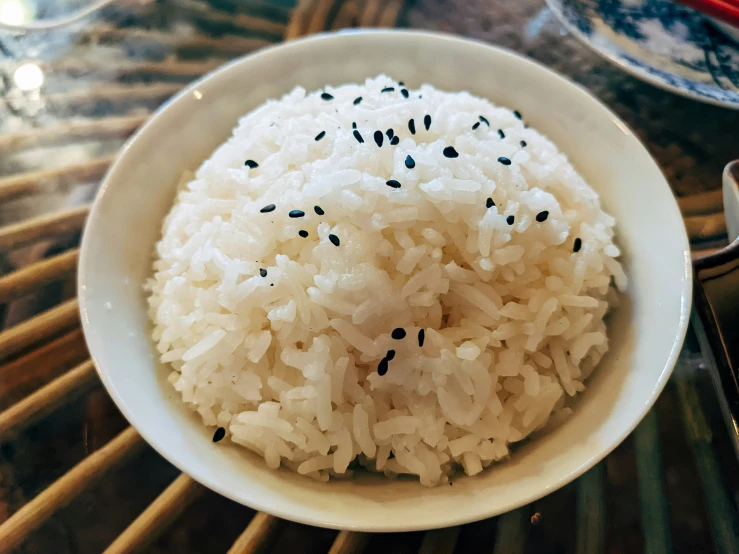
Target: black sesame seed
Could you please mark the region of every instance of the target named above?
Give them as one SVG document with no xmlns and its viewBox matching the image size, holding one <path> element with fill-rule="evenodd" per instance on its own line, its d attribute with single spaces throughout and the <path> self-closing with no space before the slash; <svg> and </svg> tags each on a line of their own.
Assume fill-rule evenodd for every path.
<svg viewBox="0 0 739 554">
<path fill-rule="evenodd" d="M 500 139 L 504 139 L 505 138 L 505 134 L 502 129 L 498 129 L 498 134 Z"/>
<path fill-rule="evenodd" d="M 443 151 L 443 155 L 448 158 L 457 158 L 459 155 L 455 148 L 451 146 L 447 146 L 449 147 L 445 147 Z"/>
<path fill-rule="evenodd" d="M 270 204 L 260 209 L 260 213 L 268 213 L 273 211 L 277 208 L 276 207 L 274 204 Z"/>
<path fill-rule="evenodd" d="M 329 101 L 334 99 L 334 96 L 326 92 L 324 92 L 321 94 L 321 98 L 326 101 Z"/>
<path fill-rule="evenodd" d="M 492 198 L 488 198 L 486 201 L 486 208 L 491 208 L 495 206 L 495 204 Z"/>
<path fill-rule="evenodd" d="M 316 141 L 320 141 L 321 139 L 325 137 L 326 133 L 325 131 L 321 131 L 315 138 L 314 140 Z"/>
<path fill-rule="evenodd" d="M 406 336 L 406 331 L 402 328 L 395 328 L 391 333 L 391 337 L 395 340 L 401 340 L 405 338 Z"/>
<path fill-rule="evenodd" d="M 391 180 L 393 179 L 386 181 L 386 185 L 392 188 L 401 188 L 401 183 L 396 180 Z"/>
<path fill-rule="evenodd" d="M 314 208 L 315 213 L 320 216 L 324 215 L 325 212 L 324 211 L 321 207 L 316 205 Z"/>
<path fill-rule="evenodd" d="M 389 140 L 390 140 L 393 138 L 394 134 L 394 130 L 391 128 L 386 131 L 386 135 Z"/>
<path fill-rule="evenodd" d="M 402 87 L 404 86 L 404 82 L 403 81 L 399 81 L 398 84 L 398 85 Z"/>
<path fill-rule="evenodd" d="M 305 213 L 301 210 L 291 210 L 288 214 L 290 218 L 300 218 L 305 216 Z"/>
<path fill-rule="evenodd" d="M 415 124 L 414 119 L 410 119 L 408 123 L 408 127 L 411 134 L 415 135 L 416 133 Z"/>
<path fill-rule="evenodd" d="M 395 136 L 391 139 L 390 144 L 394 146 L 398 144 L 399 144 L 399 140 L 400 140 L 398 136 Z"/>
<path fill-rule="evenodd" d="M 329 234 L 328 237 L 331 243 L 338 247 L 340 244 L 340 240 L 337 236 L 333 234 Z"/>
<path fill-rule="evenodd" d="M 355 129 L 353 132 L 353 134 L 356 139 L 359 143 L 364 143 L 364 140 L 359 131 Z"/>
<path fill-rule="evenodd" d="M 512 163 L 510 159 L 506 157 L 500 156 L 497 161 L 503 165 L 508 166 Z"/>
<path fill-rule="evenodd" d="M 409 94 L 408 90 L 403 88 L 400 92 L 401 92 L 402 96 L 407 99 L 408 97 L 409 99 Z"/>
<path fill-rule="evenodd" d="M 509 225 L 513 225 L 515 220 L 514 216 L 513 215 L 509 215 L 506 220 L 506 221 L 508 224 Z"/>
<path fill-rule="evenodd" d="M 413 158 L 409 155 L 408 155 L 405 160 L 405 165 L 408 169 L 412 169 L 414 168 L 416 164 Z"/>
<path fill-rule="evenodd" d="M 430 130 L 429 129 L 431 125 L 431 116 L 427 114 L 427 115 L 424 116 L 424 126 L 426 130 Z"/>
<path fill-rule="evenodd" d="M 386 355 L 385 357 L 388 361 L 392 361 L 395 357 L 396 353 L 396 351 L 392 349 L 388 350 Z"/>
<path fill-rule="evenodd" d="M 481 115 L 480 114 L 479 119 L 482 123 L 485 123 L 489 128 L 490 124 L 489 121 L 483 116 Z"/>
<path fill-rule="evenodd" d="M 513 113 L 516 118 L 520 120 L 522 120 L 522 116 L 519 111 L 515 110 L 514 109 Z"/>
<path fill-rule="evenodd" d="M 377 371 L 378 375 L 383 376 L 387 373 L 388 369 L 388 362 L 387 358 L 384 358 L 379 362 Z"/>
<path fill-rule="evenodd" d="M 383 133 L 378 130 L 374 132 L 374 140 L 378 147 L 381 147 L 383 143 Z"/>
<path fill-rule="evenodd" d="M 573 252 L 577 253 L 578 252 L 579 252 L 582 246 L 582 242 L 581 238 L 576 238 L 574 242 L 573 248 Z"/>
<path fill-rule="evenodd" d="M 547 217 L 548 219 L 549 212 L 545 210 L 546 211 L 539 212 L 536 216 L 536 221 L 540 223 L 546 221 Z"/>
<path fill-rule="evenodd" d="M 252 169 L 259 167 L 259 164 L 253 160 L 246 160 L 244 165 Z"/>
<path fill-rule="evenodd" d="M 260 268 L 259 273 L 262 278 L 268 277 L 267 276 L 267 270 L 263 268 Z"/>
<path fill-rule="evenodd" d="M 299 236 L 303 238 L 307 238 L 309 235 L 308 231 L 304 230 L 300 230 L 298 234 L 299 234 Z"/>
<path fill-rule="evenodd" d="M 359 105 L 362 101 L 362 96 L 358 97 L 353 101 L 353 105 Z"/>
<path fill-rule="evenodd" d="M 222 440 L 225 436 L 226 432 L 225 428 L 221 427 L 218 427 L 214 433 L 212 441 L 216 443 Z"/>
<path fill-rule="evenodd" d="M 356 122 L 352 122 L 352 129 L 356 129 L 357 127 L 357 126 Z"/>
<path fill-rule="evenodd" d="M 425 339 L 425 331 L 424 329 L 420 329 L 418 333 L 418 343 L 419 347 L 423 347 Z"/>
<path fill-rule="evenodd" d="M 526 147 L 527 145 L 526 141 L 522 140 L 520 142 L 520 146 L 522 147 Z"/>
<path fill-rule="evenodd" d="M 480 122 L 477 122 L 472 125 L 472 130 L 476 130 L 480 126 Z"/>
<path fill-rule="evenodd" d="M 386 87 L 381 90 L 381 93 L 393 92 L 396 89 L 393 87 Z"/>
</svg>

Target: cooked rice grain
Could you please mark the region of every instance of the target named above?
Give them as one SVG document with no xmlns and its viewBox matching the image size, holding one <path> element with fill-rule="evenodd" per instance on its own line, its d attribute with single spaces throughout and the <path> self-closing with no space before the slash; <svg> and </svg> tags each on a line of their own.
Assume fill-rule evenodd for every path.
<svg viewBox="0 0 739 554">
<path fill-rule="evenodd" d="M 443 483 L 457 467 L 472 475 L 509 454 L 509 445 L 569 413 L 568 399 L 576 394 L 608 348 L 604 319 L 615 285 L 622 290 L 627 284 L 613 240 L 615 221 L 601 210 L 597 195 L 549 140 L 524 125 L 516 113 L 465 93 L 446 93 L 425 85 L 405 97 L 389 77 L 380 76 L 361 85 L 352 84 L 308 94 L 299 87 L 278 101 L 271 101 L 241 118 L 232 135 L 181 187 L 157 246 L 153 277 L 147 284 L 154 338 L 162 361 L 172 366 L 169 381 L 207 425 L 225 427 L 229 438 L 264 457 L 269 468 L 282 465 L 319 480 L 350 475 L 355 464 L 390 475 L 413 474 L 426 486 Z M 381 139 L 384 129 L 394 129 L 392 141 Z"/>
</svg>

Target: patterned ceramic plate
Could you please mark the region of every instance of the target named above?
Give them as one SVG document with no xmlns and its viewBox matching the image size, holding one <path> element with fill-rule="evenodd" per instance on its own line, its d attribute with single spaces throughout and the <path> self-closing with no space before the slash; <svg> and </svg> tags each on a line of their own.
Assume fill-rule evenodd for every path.
<svg viewBox="0 0 739 554">
<path fill-rule="evenodd" d="M 549 6 L 571 32 L 610 61 L 637 77 L 653 84 L 694 99 L 739 110 L 739 44 L 718 29 L 710 19 L 691 9 L 668 0 L 547 0 Z"/>
</svg>

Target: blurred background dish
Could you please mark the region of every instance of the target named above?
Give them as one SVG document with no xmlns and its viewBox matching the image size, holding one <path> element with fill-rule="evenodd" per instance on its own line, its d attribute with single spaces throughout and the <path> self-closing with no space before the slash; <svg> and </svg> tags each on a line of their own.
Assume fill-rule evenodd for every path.
<svg viewBox="0 0 739 554">
<path fill-rule="evenodd" d="M 710 18 L 692 9 L 668 0 L 547 0 L 548 5 L 569 31 L 608 60 L 635 76 L 655 85 L 693 99 L 739 110 L 739 44 L 720 30 Z"/>
<path fill-rule="evenodd" d="M 721 20 L 716 18 L 712 18 L 714 24 L 726 34 L 734 40 L 739 42 L 739 28 L 734 25 L 725 22 Z"/>
<path fill-rule="evenodd" d="M 680 3 L 689 6 L 706 15 L 710 16 L 715 25 L 725 33 L 736 41 L 739 41 L 739 4 L 734 0 L 676 0 Z"/>
</svg>

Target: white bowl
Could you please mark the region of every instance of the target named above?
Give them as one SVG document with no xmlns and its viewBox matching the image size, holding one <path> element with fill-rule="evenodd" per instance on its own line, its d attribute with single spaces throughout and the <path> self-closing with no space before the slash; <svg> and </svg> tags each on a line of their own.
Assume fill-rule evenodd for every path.
<svg viewBox="0 0 739 554">
<path fill-rule="evenodd" d="M 127 419 L 160 454 L 202 484 L 238 502 L 289 520 L 325 527 L 371 531 L 407 531 L 455 525 L 493 516 L 536 500 L 575 479 L 614 449 L 634 428 L 650 408 L 669 377 L 684 338 L 691 304 L 691 265 L 688 243 L 679 210 L 662 173 L 638 139 L 616 116 L 581 88 L 528 59 L 481 43 L 435 34 L 400 31 L 364 31 L 319 36 L 275 46 L 229 64 L 194 84 L 170 101 L 128 142 L 105 179 L 86 225 L 79 268 L 79 295 L 84 333 L 104 385 Z M 212 434 L 179 401 L 154 353 L 142 284 L 150 274 L 153 248 L 160 235 L 161 221 L 170 208 L 178 180 L 185 169 L 194 170 L 226 138 L 240 116 L 269 98 L 278 97 L 300 84 L 309 90 L 361 80 L 383 72 L 414 87 L 426 82 L 450 91 L 466 90 L 522 112 L 529 123 L 553 139 L 601 196 L 606 209 L 618 219 L 617 231 L 631 285 L 625 303 L 609 319 L 611 349 L 589 381 L 573 415 L 564 425 L 515 449 L 510 461 L 494 466 L 474 478 L 454 478 L 454 485 L 426 489 L 413 479 L 388 480 L 382 475 L 360 475 L 348 480 L 319 483 L 286 470 L 270 471 L 261 458 L 239 447 L 211 443 Z"/>
</svg>

